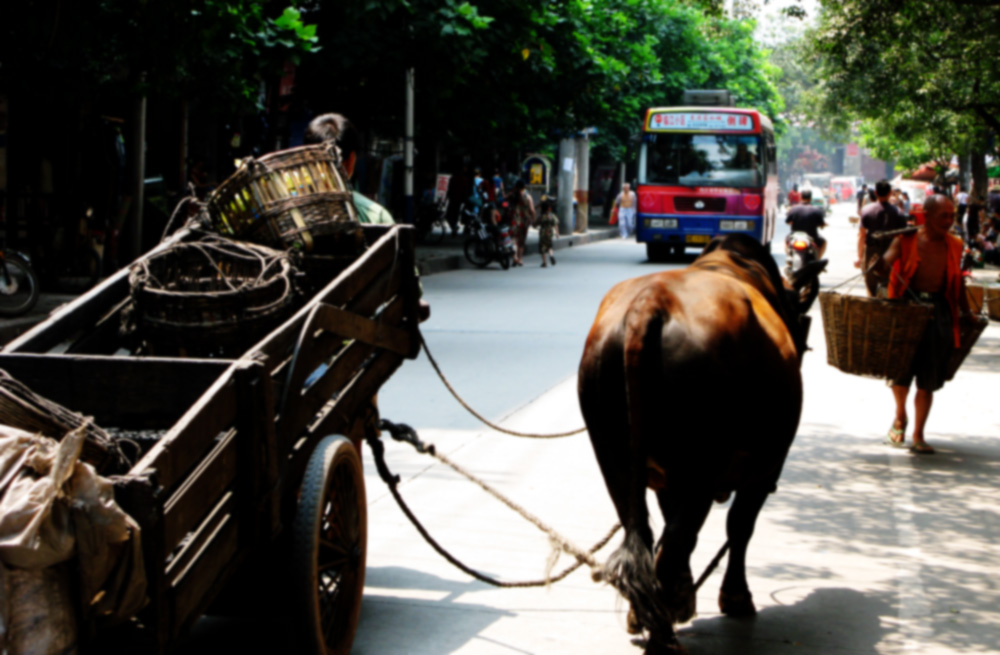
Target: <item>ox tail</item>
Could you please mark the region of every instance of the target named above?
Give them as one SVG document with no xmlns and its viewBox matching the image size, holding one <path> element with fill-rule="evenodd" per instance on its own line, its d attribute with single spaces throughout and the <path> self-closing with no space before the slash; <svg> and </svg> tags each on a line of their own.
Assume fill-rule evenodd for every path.
<svg viewBox="0 0 1000 655">
<path fill-rule="evenodd" d="M 649 425 L 645 416 L 651 392 L 661 366 L 661 334 L 666 318 L 662 306 L 656 302 L 655 293 L 649 292 L 636 299 L 625 318 L 624 366 L 629 438 L 629 468 L 627 498 L 622 519 L 625 536 L 623 543 L 610 557 L 605 567 L 605 577 L 631 604 L 635 617 L 642 626 L 649 630 L 654 640 L 665 631 L 667 636 L 672 633 L 672 616 L 664 601 L 664 593 L 655 573 L 652 533 L 650 529 L 646 496 L 648 477 L 646 440 L 649 436 Z"/>
</svg>

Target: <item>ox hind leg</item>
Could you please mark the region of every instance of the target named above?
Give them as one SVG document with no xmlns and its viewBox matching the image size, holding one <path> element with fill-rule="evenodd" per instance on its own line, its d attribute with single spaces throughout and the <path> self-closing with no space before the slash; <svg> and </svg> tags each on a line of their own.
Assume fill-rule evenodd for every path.
<svg viewBox="0 0 1000 655">
<path fill-rule="evenodd" d="M 657 496 L 666 524 L 659 543 L 656 558 L 656 574 L 664 594 L 664 601 L 670 610 L 674 623 L 688 622 L 696 613 L 696 597 L 690 563 L 690 556 L 696 546 L 699 533 L 706 519 L 713 500 L 711 495 L 691 485 L 678 485 L 681 489 L 666 489 L 658 491 Z"/>
<path fill-rule="evenodd" d="M 758 515 L 770 493 L 769 489 L 754 487 L 737 491 L 727 517 L 727 531 L 730 548 L 727 567 L 719 596 L 719 607 L 721 612 L 732 617 L 748 617 L 756 614 L 756 610 L 746 578 L 745 558 L 748 544 L 753 533 Z"/>
</svg>

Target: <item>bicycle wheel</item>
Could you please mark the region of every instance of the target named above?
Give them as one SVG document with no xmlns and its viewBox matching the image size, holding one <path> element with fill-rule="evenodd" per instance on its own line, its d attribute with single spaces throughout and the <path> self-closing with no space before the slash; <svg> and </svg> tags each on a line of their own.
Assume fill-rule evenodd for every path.
<svg viewBox="0 0 1000 655">
<path fill-rule="evenodd" d="M 28 263 L 19 257 L 6 253 L 0 261 L 0 309 L 0 316 L 13 317 L 23 315 L 32 309 L 37 302 L 39 295 L 39 282 L 36 275 Z"/>
</svg>

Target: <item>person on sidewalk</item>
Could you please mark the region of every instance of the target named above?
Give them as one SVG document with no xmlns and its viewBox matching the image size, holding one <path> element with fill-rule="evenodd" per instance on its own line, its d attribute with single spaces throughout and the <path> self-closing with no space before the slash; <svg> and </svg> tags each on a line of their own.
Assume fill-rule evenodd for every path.
<svg viewBox="0 0 1000 655">
<path fill-rule="evenodd" d="M 618 217 L 619 231 L 622 239 L 627 239 L 635 234 L 636 206 L 636 194 L 631 190 L 630 183 L 624 183 L 621 193 L 617 197 L 614 204 L 618 211 Z"/>
<path fill-rule="evenodd" d="M 539 240 L 539 250 L 542 260 L 541 267 L 547 267 L 547 258 L 553 266 L 557 263 L 554 254 L 554 239 L 558 234 L 558 219 L 553 210 L 553 203 L 551 199 L 543 197 L 540 208 L 541 212 L 541 216 L 538 222 Z"/>
<path fill-rule="evenodd" d="M 966 317 L 971 318 L 961 267 L 963 244 L 960 238 L 950 233 L 955 217 L 955 209 L 951 200 L 944 195 L 932 195 L 924 202 L 925 222 L 916 233 L 897 236 L 881 258 L 873 256 L 868 264 L 889 275 L 889 299 L 901 299 L 905 297 L 933 305 L 933 316 L 918 346 L 910 371 L 900 379 L 890 381 L 896 407 L 895 419 L 886 438 L 888 444 L 903 448 L 908 420 L 906 403 L 910 387 L 915 377 L 917 388 L 914 402 L 915 416 L 911 453 L 934 454 L 934 449 L 925 441 L 925 427 L 935 392 L 945 384 L 950 357 L 960 344 L 961 320 Z"/>
<path fill-rule="evenodd" d="M 304 136 L 305 144 L 315 144 L 333 141 L 340 150 L 342 167 L 349 183 L 353 177 L 357 161 L 362 148 L 362 138 L 360 133 L 348 119 L 342 115 L 334 113 L 328 113 L 317 116 L 310 122 Z M 359 222 L 365 224 L 378 224 L 391 225 L 396 223 L 389 211 L 378 203 L 368 198 L 356 190 L 352 190 L 352 197 L 354 205 L 357 210 Z"/>
<path fill-rule="evenodd" d="M 523 257 L 526 240 L 529 227 L 535 223 L 535 211 L 533 201 L 527 190 L 523 180 L 518 179 L 514 185 L 514 189 L 507 197 L 508 207 L 507 211 L 510 218 L 510 222 L 515 241 L 515 253 L 513 261 L 513 266 L 523 266 Z"/>
<path fill-rule="evenodd" d="M 885 252 L 890 242 L 886 240 L 877 240 L 872 237 L 874 233 L 906 227 L 906 222 L 896 207 L 888 201 L 892 190 L 890 183 L 883 178 L 875 184 L 877 202 L 866 205 L 861 212 L 857 249 L 858 257 L 855 263 L 855 268 L 860 268 L 863 262 L 870 261 L 874 255 L 880 255 Z M 864 271 L 865 284 L 871 297 L 876 297 L 878 288 L 884 281 L 879 277 L 877 269 L 869 268 Z"/>
</svg>

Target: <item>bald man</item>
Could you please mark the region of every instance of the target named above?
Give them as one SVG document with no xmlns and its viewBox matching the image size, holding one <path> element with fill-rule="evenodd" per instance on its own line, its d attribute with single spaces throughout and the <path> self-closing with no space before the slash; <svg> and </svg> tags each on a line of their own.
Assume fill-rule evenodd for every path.
<svg viewBox="0 0 1000 655">
<path fill-rule="evenodd" d="M 919 345 L 910 371 L 901 378 L 892 381 L 892 390 L 896 405 L 895 419 L 886 441 L 896 447 L 904 447 L 907 423 L 906 402 L 911 384 L 916 378 L 917 389 L 914 402 L 915 418 L 910 451 L 919 454 L 933 454 L 935 449 L 925 442 L 924 429 L 935 391 L 941 388 L 946 380 L 948 364 L 954 349 L 960 345 L 960 324 L 963 314 L 971 318 L 961 268 L 963 241 L 950 232 L 955 218 L 955 207 L 950 199 L 942 195 L 932 195 L 924 202 L 925 222 L 916 233 L 896 236 L 881 259 L 873 257 L 870 262 L 882 275 L 889 274 L 889 299 L 907 298 L 934 305 L 933 317 Z"/>
</svg>

